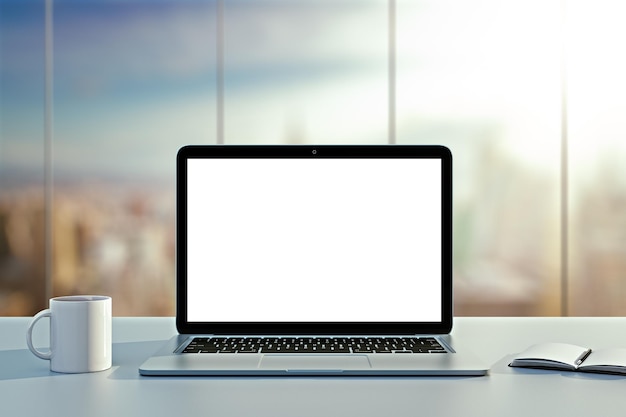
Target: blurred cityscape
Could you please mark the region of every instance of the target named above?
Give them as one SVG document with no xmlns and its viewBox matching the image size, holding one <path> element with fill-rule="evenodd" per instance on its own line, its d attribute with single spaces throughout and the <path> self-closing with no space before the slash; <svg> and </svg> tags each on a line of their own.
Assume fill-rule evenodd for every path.
<svg viewBox="0 0 626 417">
<path fill-rule="evenodd" d="M 114 315 L 174 315 L 175 209 L 173 187 L 140 185 L 126 186 L 118 184 L 91 184 L 59 187 L 55 192 L 52 213 L 52 294 L 46 294 L 45 256 L 44 203 L 42 188 L 5 190 L 0 197 L 0 315 L 30 315 L 47 306 L 47 296 L 74 294 L 107 294 L 114 298 Z"/>
<path fill-rule="evenodd" d="M 114 299 L 114 315 L 137 315 L 172 316 L 175 308 L 175 195 L 172 181 L 157 184 L 139 183 L 91 182 L 84 184 L 63 184 L 55 186 L 52 210 L 52 294 L 46 294 L 45 200 L 42 186 L 29 185 L 4 187 L 0 193 L 0 315 L 30 315 L 47 306 L 47 296 L 94 293 L 111 295 Z M 454 230 L 455 311 L 457 315 L 561 315 L 560 217 L 558 184 L 555 179 L 526 169 L 493 148 L 493 142 L 473 141 L 477 164 L 464 171 L 460 166 L 455 173 Z M 613 165 L 607 160 L 598 177 L 589 181 L 590 186 L 575 193 L 570 210 L 569 275 L 569 315 L 623 315 L 626 311 L 626 190 L 623 184 L 624 171 L 617 158 Z"/>
</svg>

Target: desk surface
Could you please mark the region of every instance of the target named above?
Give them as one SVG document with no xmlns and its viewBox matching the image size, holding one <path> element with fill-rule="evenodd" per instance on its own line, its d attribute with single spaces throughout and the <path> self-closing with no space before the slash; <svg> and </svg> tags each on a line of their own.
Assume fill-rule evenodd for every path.
<svg viewBox="0 0 626 417">
<path fill-rule="evenodd" d="M 537 342 L 558 341 L 599 348 L 604 347 L 626 347 L 626 318 L 459 318 L 455 320 L 453 337 L 469 337 L 471 349 L 492 368 L 488 377 L 312 378 L 220 378 L 212 377 L 180 378 L 140 377 L 137 371 L 138 366 L 175 332 L 174 318 L 113 318 L 113 366 L 110 370 L 91 374 L 65 375 L 50 372 L 48 362 L 34 357 L 26 348 L 25 333 L 29 318 L 0 318 L 0 416 L 130 416 L 193 415 L 198 412 L 207 416 L 310 416 L 339 415 L 377 416 L 386 415 L 476 416 L 581 415 L 624 415 L 626 408 L 626 377 L 510 368 L 507 365 L 512 355 Z M 36 329 L 35 346 L 46 346 L 46 325 Z"/>
</svg>

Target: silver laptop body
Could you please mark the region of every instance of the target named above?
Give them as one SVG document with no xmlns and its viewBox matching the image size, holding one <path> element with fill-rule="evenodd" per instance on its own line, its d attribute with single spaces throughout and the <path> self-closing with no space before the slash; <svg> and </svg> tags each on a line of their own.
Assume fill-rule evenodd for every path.
<svg viewBox="0 0 626 417">
<path fill-rule="evenodd" d="M 450 335 L 452 327 L 452 155 L 444 146 L 357 145 L 353 146 L 270 145 L 266 146 L 184 146 L 177 155 L 177 294 L 176 321 L 178 334 L 138 368 L 145 376 L 200 375 L 486 375 L 487 367 Z M 406 344 L 405 338 L 435 346 L 427 353 Z M 374 350 L 380 341 L 394 347 Z M 345 347 L 344 341 L 357 343 Z"/>
</svg>

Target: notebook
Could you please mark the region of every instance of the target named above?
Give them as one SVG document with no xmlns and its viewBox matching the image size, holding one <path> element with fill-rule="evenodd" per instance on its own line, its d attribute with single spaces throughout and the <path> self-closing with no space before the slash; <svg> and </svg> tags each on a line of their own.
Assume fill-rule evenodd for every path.
<svg viewBox="0 0 626 417">
<path fill-rule="evenodd" d="M 444 146 L 381 145 L 337 146 L 280 145 L 268 146 L 184 146 L 177 154 L 177 213 L 176 322 L 178 333 L 139 367 L 140 374 L 148 376 L 197 375 L 486 375 L 487 367 L 450 335 L 453 323 L 452 288 L 452 155 Z"/>
</svg>

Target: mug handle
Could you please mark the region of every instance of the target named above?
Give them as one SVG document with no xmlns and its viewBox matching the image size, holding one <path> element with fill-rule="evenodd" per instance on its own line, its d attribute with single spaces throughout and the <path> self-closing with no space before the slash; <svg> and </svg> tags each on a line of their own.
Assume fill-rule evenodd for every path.
<svg viewBox="0 0 626 417">
<path fill-rule="evenodd" d="M 50 360 L 53 352 L 42 352 L 38 350 L 33 346 L 32 339 L 32 331 L 34 326 L 36 322 L 42 318 L 47 317 L 51 317 L 51 313 L 50 309 L 45 309 L 36 314 L 33 318 L 28 327 L 27 331 L 26 340 L 29 350 L 36 356 L 42 359 Z"/>
</svg>

